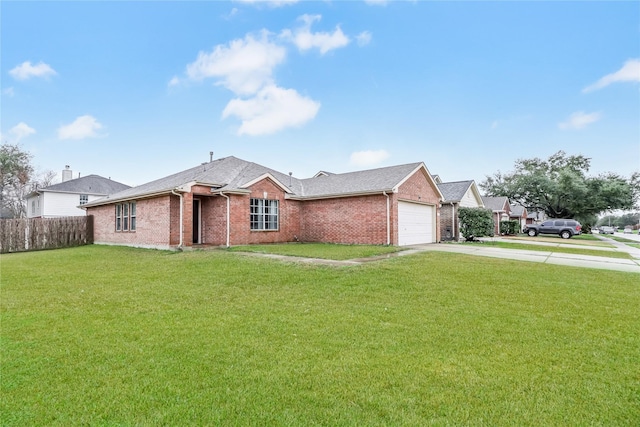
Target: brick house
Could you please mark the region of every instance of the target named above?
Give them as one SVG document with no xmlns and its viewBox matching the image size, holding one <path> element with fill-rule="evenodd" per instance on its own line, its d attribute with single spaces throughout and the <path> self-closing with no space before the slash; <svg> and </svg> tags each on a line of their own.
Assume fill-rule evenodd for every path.
<svg viewBox="0 0 640 427">
<path fill-rule="evenodd" d="M 439 209 L 443 196 L 423 162 L 341 174 L 320 172 L 312 178 L 300 179 L 236 157 L 226 157 L 129 189 L 83 205 L 89 215 L 94 216 L 94 242 L 98 243 L 160 248 L 178 248 L 202 245 L 217 245 L 224 246 L 302 241 L 353 244 L 375 244 L 406 245 L 438 242 L 440 238 Z"/>
<path fill-rule="evenodd" d="M 483 200 L 475 181 L 471 180 L 465 181 L 449 182 L 445 183 L 436 178 L 437 185 L 444 197 L 441 208 L 440 223 L 442 240 L 451 240 L 458 241 L 460 237 L 460 230 L 458 214 L 460 207 L 484 208 Z"/>
<path fill-rule="evenodd" d="M 514 221 L 518 221 L 519 225 L 518 232 L 522 232 L 527 224 L 528 214 L 526 207 L 519 205 L 510 205 L 510 220 Z"/>
<path fill-rule="evenodd" d="M 491 209 L 493 214 L 494 227 L 494 231 L 495 235 L 500 235 L 500 222 L 509 220 L 511 212 L 511 206 L 508 198 L 503 196 L 495 197 L 489 197 L 483 196 L 482 199 L 484 204 L 487 209 Z"/>
</svg>

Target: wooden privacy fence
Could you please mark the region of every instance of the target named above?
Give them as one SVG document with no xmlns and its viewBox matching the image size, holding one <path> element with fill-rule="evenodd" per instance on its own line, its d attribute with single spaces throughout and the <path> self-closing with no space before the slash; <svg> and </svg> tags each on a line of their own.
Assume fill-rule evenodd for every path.
<svg viewBox="0 0 640 427">
<path fill-rule="evenodd" d="M 93 244 L 93 216 L 79 216 L 77 217 L 47 218 L 15 219 L 0 219 L 0 253 L 62 248 Z"/>
</svg>

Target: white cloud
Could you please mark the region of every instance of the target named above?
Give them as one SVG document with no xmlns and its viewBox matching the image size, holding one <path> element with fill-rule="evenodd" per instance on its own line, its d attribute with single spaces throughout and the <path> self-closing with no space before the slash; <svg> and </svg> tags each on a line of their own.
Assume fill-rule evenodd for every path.
<svg viewBox="0 0 640 427">
<path fill-rule="evenodd" d="M 168 86 L 170 86 L 170 87 L 179 85 L 181 83 L 180 79 L 176 76 L 175 76 L 169 81 Z"/>
<path fill-rule="evenodd" d="M 577 130 L 585 128 L 589 124 L 596 122 L 601 119 L 602 115 L 598 112 L 592 113 L 585 113 L 580 111 L 572 114 L 570 116 L 567 120 L 558 124 L 558 127 L 563 130 Z"/>
<path fill-rule="evenodd" d="M 280 7 L 289 5 L 297 3 L 300 0 L 233 0 L 240 3 L 261 5 L 262 4 L 267 5 L 271 7 Z"/>
<path fill-rule="evenodd" d="M 259 91 L 255 97 L 248 99 L 234 99 L 229 102 L 222 114 L 223 119 L 232 116 L 238 117 L 242 122 L 238 131 L 239 136 L 245 134 L 251 136 L 271 134 L 289 127 L 301 126 L 315 117 L 320 107 L 319 103 L 301 95 L 295 90 L 281 88 L 271 84 Z"/>
<path fill-rule="evenodd" d="M 272 74 L 274 68 L 286 59 L 286 49 L 269 41 L 268 32 L 263 32 L 261 39 L 255 39 L 252 35 L 248 35 L 243 39 L 237 39 L 230 42 L 228 46 L 218 45 L 210 53 L 200 52 L 195 62 L 187 65 L 187 76 L 193 80 L 202 80 L 206 78 L 215 78 L 220 79 L 217 83 L 239 95 L 251 95 L 256 93 L 263 87 L 272 83 Z"/>
<path fill-rule="evenodd" d="M 15 95 L 14 88 L 12 87 L 8 87 L 3 90 L 3 94 L 8 95 L 6 96 L 13 97 Z"/>
<path fill-rule="evenodd" d="M 365 3 L 369 5 L 378 6 L 385 6 L 388 4 L 388 0 L 365 0 Z"/>
<path fill-rule="evenodd" d="M 363 151 L 353 152 L 350 157 L 350 164 L 357 166 L 373 166 L 378 164 L 389 158 L 389 154 L 386 150 L 382 149 L 380 150 L 369 150 Z"/>
<path fill-rule="evenodd" d="M 8 72 L 14 79 L 19 80 L 26 80 L 32 77 L 41 77 L 45 78 L 57 74 L 48 64 L 41 62 L 36 65 L 32 65 L 30 61 L 25 61 L 25 62 L 17 66 Z"/>
<path fill-rule="evenodd" d="M 97 119 L 90 115 L 85 115 L 77 118 L 75 121 L 68 125 L 61 126 L 58 130 L 58 139 L 84 139 L 86 138 L 104 136 L 97 133 L 99 130 L 103 128 L 103 125 L 96 120 Z"/>
<path fill-rule="evenodd" d="M 372 33 L 368 31 L 364 31 L 362 32 L 356 36 L 357 43 L 359 46 L 363 46 L 367 45 L 371 42 L 372 38 Z"/>
<path fill-rule="evenodd" d="M 24 122 L 21 122 L 9 130 L 6 134 L 1 134 L 0 138 L 4 144 L 4 142 L 8 142 L 13 144 L 17 144 L 24 138 L 32 134 L 36 133 L 36 130 L 30 127 Z"/>
<path fill-rule="evenodd" d="M 321 32 L 311 33 L 311 26 L 314 22 L 322 20 L 320 15 L 309 15 L 305 14 L 298 19 L 304 22 L 302 26 L 292 31 L 288 29 L 282 31 L 281 36 L 283 39 L 288 40 L 295 44 L 299 50 L 304 51 L 317 47 L 322 55 L 332 50 L 343 47 L 349 44 L 350 40 L 342 31 L 338 25 L 333 33 Z"/>
<path fill-rule="evenodd" d="M 591 92 L 605 87 L 613 83 L 620 82 L 640 82 L 640 59 L 631 59 L 626 61 L 622 68 L 615 72 L 607 75 L 603 77 L 593 84 L 586 87 L 582 92 L 585 93 Z"/>
</svg>

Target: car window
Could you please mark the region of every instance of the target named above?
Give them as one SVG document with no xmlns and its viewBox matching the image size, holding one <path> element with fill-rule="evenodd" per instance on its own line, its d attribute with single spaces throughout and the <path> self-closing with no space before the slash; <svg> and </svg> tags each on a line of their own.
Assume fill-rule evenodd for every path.
<svg viewBox="0 0 640 427">
<path fill-rule="evenodd" d="M 574 221 L 569 221 L 568 220 L 567 225 L 571 226 L 575 226 L 578 224 Z"/>
<path fill-rule="evenodd" d="M 562 226 L 564 225 L 564 221 L 555 221 L 554 225 L 557 226 Z"/>
<path fill-rule="evenodd" d="M 546 221 L 542 223 L 542 226 L 551 226 L 553 225 L 553 221 Z"/>
</svg>

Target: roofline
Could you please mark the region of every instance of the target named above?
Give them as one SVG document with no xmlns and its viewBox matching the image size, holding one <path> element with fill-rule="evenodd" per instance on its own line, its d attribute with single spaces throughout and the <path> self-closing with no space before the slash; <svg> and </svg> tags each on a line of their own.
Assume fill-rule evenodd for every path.
<svg viewBox="0 0 640 427">
<path fill-rule="evenodd" d="M 291 189 L 285 185 L 271 174 L 270 172 L 267 172 L 239 186 L 242 188 L 246 188 L 259 182 L 265 179 L 269 179 L 271 180 L 286 193 L 292 193 Z"/>
<path fill-rule="evenodd" d="M 107 193 L 94 193 L 90 192 L 68 191 L 50 190 L 44 189 L 40 189 L 30 193 L 26 196 L 24 197 L 29 197 L 35 194 L 41 194 L 47 192 L 55 193 L 68 194 L 85 194 L 89 195 L 106 196 L 109 194 Z M 123 191 L 125 190 L 120 190 Z"/>
<path fill-rule="evenodd" d="M 388 189 L 383 189 L 377 190 L 365 191 L 346 193 L 337 193 L 314 196 L 285 195 L 285 199 L 292 200 L 298 200 L 302 201 L 327 199 L 352 197 L 363 196 L 377 195 L 387 193 L 394 193 L 398 192 L 393 188 Z"/>
<path fill-rule="evenodd" d="M 238 189 L 228 190 L 224 190 L 211 188 L 211 193 L 214 195 L 224 195 L 228 194 L 245 195 L 249 194 L 252 192 L 249 190 Z"/>
<path fill-rule="evenodd" d="M 165 189 L 165 190 L 139 194 L 127 197 L 109 198 L 109 196 L 82 205 L 82 208 L 87 208 L 100 206 L 107 205 L 122 201 L 143 199 L 150 198 L 158 196 L 171 194 L 175 190 L 184 192 L 186 191 L 182 189 L 178 188 Z"/>
</svg>

